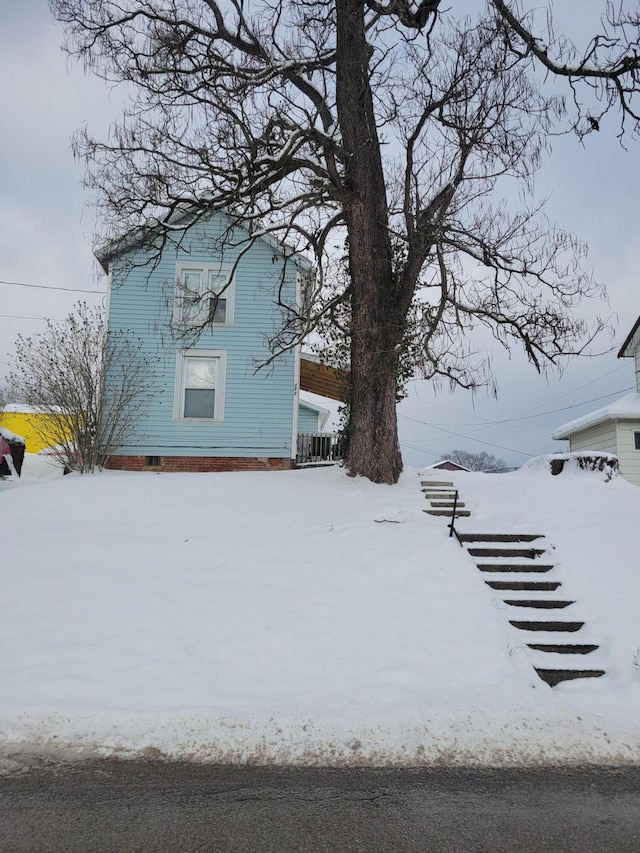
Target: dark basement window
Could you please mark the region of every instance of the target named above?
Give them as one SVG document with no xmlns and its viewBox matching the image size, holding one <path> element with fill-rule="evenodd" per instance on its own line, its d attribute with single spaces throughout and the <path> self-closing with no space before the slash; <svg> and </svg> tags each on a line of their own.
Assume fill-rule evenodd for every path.
<svg viewBox="0 0 640 853">
<path fill-rule="evenodd" d="M 161 456 L 146 456 L 146 467 L 161 467 Z"/>
</svg>

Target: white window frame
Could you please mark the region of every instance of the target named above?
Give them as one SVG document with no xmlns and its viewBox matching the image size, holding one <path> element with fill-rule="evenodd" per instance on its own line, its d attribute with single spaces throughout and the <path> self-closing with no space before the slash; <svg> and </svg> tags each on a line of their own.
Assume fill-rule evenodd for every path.
<svg viewBox="0 0 640 853">
<path fill-rule="evenodd" d="M 204 315 L 190 319 L 184 317 L 184 274 L 190 272 L 196 272 L 201 274 L 203 283 L 201 296 L 205 298 L 208 293 L 220 293 L 226 300 L 226 311 L 225 322 L 209 321 L 206 325 L 222 328 L 232 326 L 234 322 L 235 298 L 235 275 L 233 275 L 233 267 L 228 265 L 180 262 L 176 265 L 175 280 L 174 310 L 173 315 L 174 324 L 181 326 L 196 326 L 205 324 Z M 218 278 L 223 277 L 224 281 L 219 290 L 214 291 L 208 287 L 212 276 Z"/>
<path fill-rule="evenodd" d="M 226 363 L 227 353 L 223 350 L 188 349 L 178 351 L 176 358 L 176 369 L 173 420 L 188 423 L 209 424 L 216 423 L 222 423 L 224 419 L 226 372 Z M 187 359 L 217 360 L 214 411 L 214 418 L 190 418 L 184 416 Z"/>
</svg>

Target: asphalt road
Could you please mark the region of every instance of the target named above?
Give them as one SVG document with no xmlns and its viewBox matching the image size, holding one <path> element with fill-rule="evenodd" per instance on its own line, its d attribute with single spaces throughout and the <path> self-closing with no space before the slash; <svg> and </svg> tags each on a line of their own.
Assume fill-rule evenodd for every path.
<svg viewBox="0 0 640 853">
<path fill-rule="evenodd" d="M 345 851 L 404 853 L 408 851 L 470 851 L 474 853 L 518 853 L 522 851 L 579 851 L 583 853 L 638 853 L 640 849 L 640 768 L 586 768 L 566 770 L 388 769 L 331 769 L 231 768 L 175 763 L 105 760 L 62 763 L 39 761 L 27 769 L 15 768 L 0 779 L 0 851 L 55 851 L 59 853 L 106 851 L 233 851 L 239 853 L 269 853 Z"/>
</svg>

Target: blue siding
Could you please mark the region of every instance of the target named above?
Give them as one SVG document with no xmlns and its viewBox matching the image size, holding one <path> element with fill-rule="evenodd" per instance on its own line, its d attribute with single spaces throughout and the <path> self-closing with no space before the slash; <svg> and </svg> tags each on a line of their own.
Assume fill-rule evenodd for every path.
<svg viewBox="0 0 640 853">
<path fill-rule="evenodd" d="M 299 405 L 298 428 L 298 433 L 304 433 L 319 432 L 319 413 L 315 410 L 308 407 L 301 401 Z"/>
<path fill-rule="evenodd" d="M 289 259 L 285 269 L 282 252 L 266 241 L 258 240 L 240 259 L 235 275 L 234 326 L 207 328 L 196 341 L 181 342 L 172 323 L 174 302 L 176 263 L 234 263 L 245 246 L 219 246 L 224 218 L 219 216 L 176 236 L 176 242 L 164 249 L 160 262 L 154 267 L 144 261 L 149 256 L 134 250 L 112 261 L 109 315 L 109 330 L 128 330 L 130 336 L 141 339 L 146 354 L 158 360 L 155 395 L 147 416 L 140 419 L 135 436 L 117 452 L 125 455 L 290 457 L 294 398 L 294 352 L 286 352 L 266 368 L 256 370 L 257 364 L 269 358 L 268 337 L 282 324 L 283 316 L 277 305 L 278 290 L 285 272 L 280 298 L 288 304 L 295 305 L 297 267 Z M 174 392 L 176 376 L 176 352 L 186 347 L 190 349 L 226 351 L 226 389 L 223 423 L 187 422 L 174 419 Z M 241 235 L 236 231 L 234 243 L 241 243 Z"/>
</svg>

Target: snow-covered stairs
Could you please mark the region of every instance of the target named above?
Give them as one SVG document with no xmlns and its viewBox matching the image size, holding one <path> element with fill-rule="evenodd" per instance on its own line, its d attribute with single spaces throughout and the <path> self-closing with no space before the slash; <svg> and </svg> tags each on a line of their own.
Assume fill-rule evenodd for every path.
<svg viewBox="0 0 640 853">
<path fill-rule="evenodd" d="M 456 517 L 470 517 L 470 511 L 465 508 L 465 504 L 458 499 L 457 504 L 455 501 L 456 491 L 452 482 L 448 481 L 425 480 L 421 482 L 422 490 L 426 498 L 430 503 L 430 508 L 423 511 L 426 513 L 435 516 L 452 517 L 455 503 Z"/>
<path fill-rule="evenodd" d="M 509 623 L 523 635 L 535 670 L 541 679 L 551 686 L 569 680 L 602 676 L 605 671 L 598 663 L 597 656 L 599 646 L 590 635 L 576 601 L 561 593 L 562 581 L 546 576 L 556 568 L 549 558 L 550 554 L 542 534 L 512 534 L 470 533 L 459 533 L 459 540 L 473 558 L 485 581 L 506 607 Z M 584 667 L 586 655 L 594 655 L 588 662 L 592 667 Z"/>
</svg>

